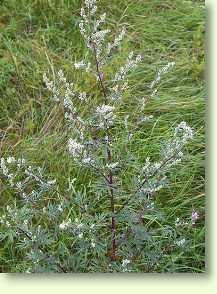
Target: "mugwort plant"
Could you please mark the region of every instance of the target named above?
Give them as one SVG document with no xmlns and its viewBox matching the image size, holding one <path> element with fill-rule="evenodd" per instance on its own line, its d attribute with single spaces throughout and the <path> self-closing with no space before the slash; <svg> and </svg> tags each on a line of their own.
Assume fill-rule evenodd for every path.
<svg viewBox="0 0 217 294">
<path fill-rule="evenodd" d="M 41 272 L 122 272 L 153 271 L 162 260 L 167 248 L 172 250 L 174 246 L 184 247 L 187 241 L 184 236 L 185 228 L 194 225 L 199 217 L 198 213 L 194 210 L 189 220 L 176 219 L 174 226 L 166 226 L 161 230 L 145 226 L 146 216 L 163 218 L 163 214 L 155 208 L 155 194 L 167 185 L 169 171 L 182 160 L 184 147 L 193 138 L 193 130 L 183 121 L 176 126 L 169 140 L 164 141 L 158 161 L 147 156 L 141 164 L 132 151 L 135 135 L 140 126 L 152 120 L 154 116 L 145 114 L 145 107 L 155 96 L 162 77 L 174 67 L 174 62 L 170 62 L 157 72 L 155 79 L 150 84 L 147 96 L 141 98 L 136 103 L 135 112 L 125 113 L 129 102 L 126 97 L 129 87 L 127 79 L 129 73 L 136 69 L 142 60 L 142 56 L 130 51 L 121 67 L 111 71 L 111 65 L 126 34 L 126 28 L 123 26 L 112 41 L 111 30 L 105 27 L 106 13 L 97 16 L 97 0 L 85 0 L 80 12 L 81 19 L 79 25 L 80 32 L 84 40 L 86 48 L 85 57 L 73 64 L 73 70 L 82 76 L 82 85 L 72 83 L 61 69 L 57 72 L 54 80 L 50 80 L 49 75 L 45 73 L 43 79 L 54 102 L 63 107 L 68 128 L 68 144 L 67 149 L 71 159 L 79 169 L 87 170 L 94 180 L 83 192 L 75 188 L 76 178 L 70 180 L 64 193 L 60 192 L 57 180 L 47 178 L 44 167 L 34 167 L 23 158 L 1 157 L 0 171 L 7 190 L 11 188 L 18 197 L 12 205 L 8 205 L 0 219 L 2 228 L 0 238 L 16 245 L 16 259 L 23 259 L 15 270 L 28 273 Z M 91 88 L 85 86 L 90 77 L 93 84 Z M 126 183 L 124 176 L 127 173 L 131 175 Z"/>
</svg>

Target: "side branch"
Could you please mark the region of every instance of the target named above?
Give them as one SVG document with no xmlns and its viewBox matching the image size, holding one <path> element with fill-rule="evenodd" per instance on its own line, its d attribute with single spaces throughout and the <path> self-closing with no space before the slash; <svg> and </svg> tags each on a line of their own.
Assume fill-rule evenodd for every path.
<svg viewBox="0 0 217 294">
<path fill-rule="evenodd" d="M 168 162 L 174 158 L 175 158 L 175 157 L 178 152 L 174 154 L 168 158 L 164 161 L 162 163 L 149 177 L 145 177 L 140 186 L 135 190 L 134 194 L 135 194 L 141 190 L 141 189 L 148 180 L 157 174 L 157 172 L 165 166 Z M 128 199 L 116 213 L 117 214 L 118 214 L 129 204 L 132 199 L 131 197 L 130 199 Z"/>
<path fill-rule="evenodd" d="M 24 234 L 27 238 L 28 239 L 31 241 L 32 241 L 32 239 L 30 235 L 24 230 L 22 228 L 18 227 L 18 231 L 20 231 L 20 233 Z M 56 262 L 57 267 L 62 271 L 60 272 L 67 273 L 67 272 L 62 266 L 60 263 Z M 44 253 L 46 254 L 46 253 L 43 247 L 39 246 L 38 248 Z"/>
</svg>

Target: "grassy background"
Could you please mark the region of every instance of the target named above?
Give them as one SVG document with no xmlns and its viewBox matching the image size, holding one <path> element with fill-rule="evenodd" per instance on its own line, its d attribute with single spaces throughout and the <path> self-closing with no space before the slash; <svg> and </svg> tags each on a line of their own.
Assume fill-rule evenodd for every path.
<svg viewBox="0 0 217 294">
<path fill-rule="evenodd" d="M 101 1 L 100 9 L 107 12 L 109 25 L 116 30 L 119 24 L 125 24 L 129 34 L 121 49 L 124 57 L 130 49 L 142 54 L 143 62 L 137 71 L 130 78 L 132 100 L 134 96 L 146 95 L 149 84 L 155 76 L 157 69 L 169 61 L 175 61 L 176 65 L 172 72 L 164 78 L 157 96 L 147 107 L 147 114 L 154 114 L 154 123 L 148 125 L 136 134 L 134 142 L 134 150 L 138 150 L 138 156 L 142 159 L 146 153 L 153 154 L 158 150 L 160 141 L 169 135 L 176 124 L 183 120 L 189 123 L 195 130 L 195 136 L 193 142 L 188 146 L 189 160 L 183 163 L 171 176 L 171 185 L 158 196 L 157 203 L 168 214 L 168 221 L 176 217 L 189 218 L 193 207 L 199 211 L 200 219 L 196 229 L 189 233 L 189 238 L 194 239 L 194 245 L 184 254 L 173 258 L 179 259 L 177 267 L 182 271 L 191 271 L 200 272 L 204 270 L 204 151 L 205 147 L 204 130 L 205 108 L 204 57 L 204 23 L 205 13 L 203 1 L 161 0 L 112 0 Z M 71 66 L 75 60 L 79 60 L 85 51 L 78 29 L 79 11 L 82 1 L 76 0 L 37 0 L 33 1 L 23 0 L 0 0 L 0 145 L 0 153 L 7 154 L 23 154 L 37 164 L 45 164 L 47 172 L 57 179 L 61 186 L 65 186 L 65 179 L 78 175 L 65 150 L 66 131 L 63 117 L 50 102 L 50 98 L 42 82 L 42 73 L 55 69 L 62 68 L 75 80 L 80 78 L 75 76 Z M 1 198 L 0 204 L 5 206 L 14 196 L 7 194 L 8 198 Z"/>
</svg>

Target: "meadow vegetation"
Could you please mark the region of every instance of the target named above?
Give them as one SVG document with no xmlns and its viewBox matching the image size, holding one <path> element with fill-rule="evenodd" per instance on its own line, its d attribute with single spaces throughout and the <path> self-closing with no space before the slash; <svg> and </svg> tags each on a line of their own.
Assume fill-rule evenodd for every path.
<svg viewBox="0 0 217 294">
<path fill-rule="evenodd" d="M 34 0 L 1 0 L 0 5 L 0 157 L 9 158 L 25 158 L 32 167 L 38 166 L 43 168 L 43 176 L 48 180 L 56 179 L 55 188 L 48 186 L 43 191 L 45 198 L 36 209 L 43 209 L 44 205 L 52 204 L 47 218 L 40 215 L 32 220 L 35 224 L 44 226 L 45 230 L 40 233 L 43 242 L 38 247 L 43 255 L 31 256 L 32 243 L 19 242 L 16 235 L 0 223 L 0 272 L 182 272 L 195 272 L 200 273 L 205 271 L 205 128 L 205 98 L 206 94 L 204 72 L 204 27 L 205 11 L 203 1 L 165 0 L 122 0 L 100 1 L 98 8 L 101 13 L 107 12 L 107 25 L 115 35 L 120 26 L 125 26 L 127 33 L 120 47 L 120 52 L 109 66 L 108 70 L 114 70 L 122 65 L 132 49 L 136 55 L 141 54 L 142 59 L 138 67 L 128 75 L 129 87 L 124 96 L 125 104 L 118 109 L 118 115 L 122 118 L 129 113 L 134 114 L 140 97 L 146 97 L 149 93 L 149 87 L 159 69 L 171 62 L 175 63 L 171 71 L 162 77 L 156 94 L 145 107 L 145 115 L 153 117 L 135 129 L 129 151 L 136 157 L 128 158 L 128 165 L 121 168 L 121 184 L 129 189 L 134 175 L 129 163 L 138 170 L 144 163 L 144 158 L 150 157 L 154 162 L 158 160 L 162 144 L 169 139 L 180 122 L 185 121 L 194 131 L 193 139 L 185 146 L 184 159 L 168 173 L 169 183 L 155 195 L 148 212 L 144 211 L 142 226 L 135 226 L 139 242 L 132 245 L 144 253 L 138 255 L 137 249 L 129 249 L 126 243 L 112 261 L 110 249 L 103 242 L 110 238 L 108 233 L 111 228 L 103 225 L 108 219 L 108 205 L 102 184 L 98 183 L 97 194 L 93 186 L 96 176 L 87 169 L 77 165 L 68 151 L 69 130 L 65 120 L 63 107 L 52 100 L 43 80 L 44 72 L 52 79 L 61 68 L 69 80 L 81 87 L 85 87 L 93 96 L 94 102 L 99 100 L 97 81 L 90 75 L 85 78 L 74 68 L 73 64 L 86 57 L 86 48 L 79 30 L 80 10 L 83 0 Z M 84 241 L 82 233 L 76 229 L 77 239 L 72 241 L 64 234 L 59 234 L 55 228 L 52 232 L 55 236 L 55 242 L 44 236 L 57 221 L 56 213 L 61 214 L 65 207 L 67 212 L 62 217 L 62 227 L 67 226 L 65 220 L 70 218 L 91 228 L 85 235 L 88 242 Z M 0 177 L 0 218 L 11 211 L 9 207 L 16 206 L 19 215 L 23 201 L 17 192 L 8 185 L 5 176 Z M 120 135 L 116 147 L 117 154 L 121 154 L 124 144 Z M 94 230 L 94 223 L 102 234 L 101 238 L 93 240 Z M 120 194 L 120 202 L 115 204 L 117 211 L 124 202 L 124 196 Z M 83 220 L 87 205 L 91 206 L 88 216 Z M 32 266 L 32 260 L 43 260 L 38 266 Z M 20 220 L 24 221 L 29 212 L 24 210 Z M 191 216 L 196 212 L 199 216 L 194 224 Z M 124 226 L 123 219 L 119 218 L 119 223 Z M 131 216 L 135 208 L 132 203 Z M 30 181 L 28 189 L 33 189 Z M 88 106 L 83 110 L 88 112 Z M 131 124 L 135 123 L 134 116 Z"/>
</svg>

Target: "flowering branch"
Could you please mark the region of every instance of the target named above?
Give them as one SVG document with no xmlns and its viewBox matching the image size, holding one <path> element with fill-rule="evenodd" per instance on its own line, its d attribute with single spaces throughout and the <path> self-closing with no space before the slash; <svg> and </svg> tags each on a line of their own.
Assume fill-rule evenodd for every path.
<svg viewBox="0 0 217 294">
<path fill-rule="evenodd" d="M 111 170 L 109 170 L 108 179 L 108 192 L 110 196 L 111 214 L 112 212 L 111 221 L 112 241 L 111 258 L 112 262 L 116 260 L 116 230 L 115 209 L 114 197 L 113 186 L 113 175 Z M 97 57 L 97 52 L 94 42 L 93 44 L 94 56 L 95 60 L 96 70 L 99 82 L 100 82 L 101 89 L 104 96 L 104 100 L 105 106 L 107 103 L 107 98 L 106 89 L 104 85 L 103 79 L 104 75 L 102 71 L 100 69 L 100 64 Z M 106 144 L 107 158 L 109 163 L 113 162 L 112 161 L 112 155 L 110 147 L 110 139 L 109 135 L 108 128 L 106 128 L 106 139 L 107 137 Z M 108 125 L 107 119 L 105 119 L 106 125 Z"/>
<path fill-rule="evenodd" d="M 31 236 L 23 229 L 21 227 L 17 227 L 17 230 L 23 234 L 32 242 L 33 240 Z M 57 267 L 59 268 L 61 272 L 66 273 L 68 272 L 64 269 L 64 268 L 60 263 L 56 262 Z M 45 254 L 47 254 L 46 250 L 43 250 L 45 249 L 41 246 L 39 246 L 38 249 Z"/>
</svg>

